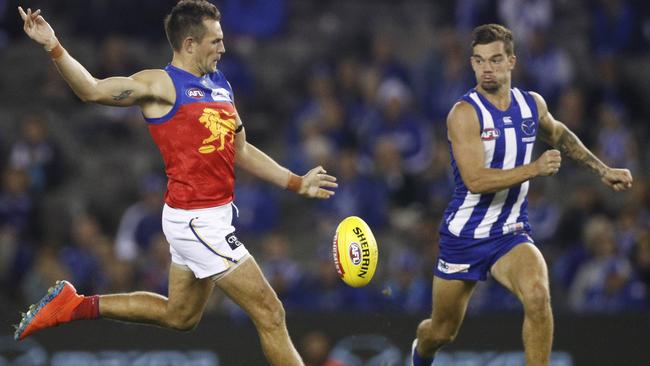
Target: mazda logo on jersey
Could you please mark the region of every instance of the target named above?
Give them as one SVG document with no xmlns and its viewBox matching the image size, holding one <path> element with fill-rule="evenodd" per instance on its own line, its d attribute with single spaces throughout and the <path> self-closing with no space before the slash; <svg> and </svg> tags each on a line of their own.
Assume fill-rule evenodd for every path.
<svg viewBox="0 0 650 366">
<path fill-rule="evenodd" d="M 201 89 L 197 88 L 191 88 L 186 90 L 186 94 L 187 96 L 192 98 L 199 99 L 203 98 L 205 95 L 205 94 Z"/>
<path fill-rule="evenodd" d="M 498 129 L 490 128 L 485 128 L 481 134 L 481 139 L 484 141 L 489 141 L 497 139 L 500 135 L 500 131 Z"/>
<path fill-rule="evenodd" d="M 536 131 L 536 126 L 535 121 L 531 120 L 524 120 L 521 125 L 521 128 L 524 133 L 525 134 L 530 136 L 535 135 Z"/>
</svg>

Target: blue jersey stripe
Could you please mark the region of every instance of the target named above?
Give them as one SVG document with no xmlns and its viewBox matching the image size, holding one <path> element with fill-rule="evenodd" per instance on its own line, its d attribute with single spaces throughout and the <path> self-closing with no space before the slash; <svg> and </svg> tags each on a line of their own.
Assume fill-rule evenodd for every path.
<svg viewBox="0 0 650 366">
<path fill-rule="evenodd" d="M 450 145 L 451 163 L 456 185 L 453 197 L 446 210 L 441 228 L 441 232 L 467 238 L 495 237 L 514 230 L 529 229 L 526 216 L 528 181 L 500 192 L 485 194 L 472 194 L 463 183 Z M 497 109 L 483 96 L 473 89 L 460 98 L 475 109 L 480 125 L 485 153 L 485 164 L 493 169 L 509 169 L 529 163 L 533 144 L 536 137 L 538 118 L 537 108 L 533 97 L 527 92 L 511 89 L 512 101 L 510 107 L 504 111 Z"/>
</svg>

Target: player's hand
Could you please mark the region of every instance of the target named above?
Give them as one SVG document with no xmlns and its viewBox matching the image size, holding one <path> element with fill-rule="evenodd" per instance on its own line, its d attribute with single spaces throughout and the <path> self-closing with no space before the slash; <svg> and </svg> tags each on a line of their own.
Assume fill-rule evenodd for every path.
<svg viewBox="0 0 650 366">
<path fill-rule="evenodd" d="M 631 187 L 633 182 L 633 178 L 630 171 L 627 169 L 618 169 L 608 168 L 602 176 L 601 175 L 601 180 L 615 191 L 622 191 L 627 189 Z"/>
<path fill-rule="evenodd" d="M 336 177 L 326 174 L 326 170 L 319 166 L 312 169 L 302 177 L 302 183 L 299 192 L 299 194 L 312 198 L 327 199 L 336 193 L 330 188 L 335 188 L 339 186 L 336 182 Z"/>
<path fill-rule="evenodd" d="M 548 176 L 556 174 L 558 172 L 561 165 L 561 155 L 560 151 L 553 149 L 544 152 L 534 163 L 537 169 L 537 176 Z"/>
<path fill-rule="evenodd" d="M 52 28 L 44 19 L 41 15 L 40 9 L 33 12 L 29 7 L 26 13 L 19 5 L 18 11 L 24 23 L 23 29 L 28 36 L 39 44 L 43 45 L 45 49 L 49 51 L 55 47 L 58 41 Z"/>
</svg>

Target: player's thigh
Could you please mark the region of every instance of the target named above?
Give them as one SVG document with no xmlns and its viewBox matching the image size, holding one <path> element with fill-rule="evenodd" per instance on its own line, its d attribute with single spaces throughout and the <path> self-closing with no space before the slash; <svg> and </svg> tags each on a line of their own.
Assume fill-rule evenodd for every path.
<svg viewBox="0 0 650 366">
<path fill-rule="evenodd" d="M 174 314 L 187 317 L 194 316 L 200 316 L 214 287 L 213 280 L 210 278 L 198 279 L 192 271 L 185 267 L 172 263 L 170 267 L 169 278 L 168 311 Z"/>
<path fill-rule="evenodd" d="M 470 299 L 476 285 L 476 281 L 458 280 L 449 280 L 434 276 L 433 283 L 433 295 L 432 320 L 434 329 L 437 327 L 444 327 L 446 331 L 455 333 L 462 322 Z"/>
<path fill-rule="evenodd" d="M 546 263 L 541 253 L 537 247 L 530 243 L 522 243 L 514 247 L 506 254 L 497 260 L 491 269 L 492 276 L 500 283 L 521 299 L 527 292 L 540 287 L 544 291 L 548 292 L 548 271 Z"/>
<path fill-rule="evenodd" d="M 276 294 L 262 273 L 258 265 L 253 257 L 250 256 L 230 273 L 216 281 L 216 286 L 218 287 L 256 321 L 260 319 L 260 317 L 267 316 L 269 311 L 277 311 L 281 310 L 281 304 Z"/>
</svg>

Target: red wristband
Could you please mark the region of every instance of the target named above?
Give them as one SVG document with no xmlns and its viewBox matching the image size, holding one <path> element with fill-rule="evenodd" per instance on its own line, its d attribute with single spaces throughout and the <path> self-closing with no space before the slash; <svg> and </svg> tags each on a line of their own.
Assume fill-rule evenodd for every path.
<svg viewBox="0 0 650 366">
<path fill-rule="evenodd" d="M 300 190 L 302 183 L 302 177 L 292 173 L 290 173 L 289 180 L 286 188 L 291 191 L 298 193 Z"/>
<path fill-rule="evenodd" d="M 63 56 L 65 49 L 60 45 L 62 44 L 58 43 L 57 44 L 52 50 L 48 51 L 49 54 L 52 59 L 52 60 L 56 60 Z"/>
</svg>

